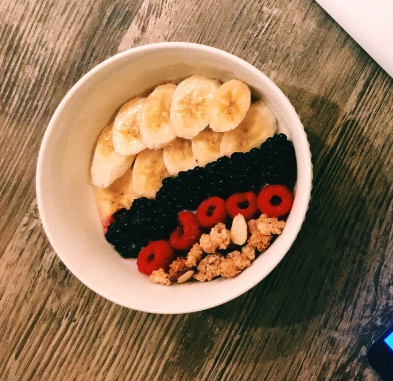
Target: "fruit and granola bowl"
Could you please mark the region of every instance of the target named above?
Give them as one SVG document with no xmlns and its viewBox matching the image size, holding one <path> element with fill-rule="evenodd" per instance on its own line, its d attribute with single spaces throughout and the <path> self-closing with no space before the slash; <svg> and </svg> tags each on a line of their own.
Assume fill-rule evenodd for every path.
<svg viewBox="0 0 393 381">
<path fill-rule="evenodd" d="M 201 310 L 221 304 L 242 294 L 263 279 L 280 261 L 291 246 L 305 217 L 311 190 L 311 160 L 306 136 L 297 114 L 281 91 L 257 69 L 238 58 L 214 48 L 189 43 L 160 43 L 133 49 L 109 59 L 84 76 L 65 97 L 52 119 L 44 138 L 39 157 L 37 179 L 38 204 L 43 225 L 53 247 L 66 266 L 84 283 L 99 294 L 126 307 L 155 313 L 181 313 Z"/>
</svg>

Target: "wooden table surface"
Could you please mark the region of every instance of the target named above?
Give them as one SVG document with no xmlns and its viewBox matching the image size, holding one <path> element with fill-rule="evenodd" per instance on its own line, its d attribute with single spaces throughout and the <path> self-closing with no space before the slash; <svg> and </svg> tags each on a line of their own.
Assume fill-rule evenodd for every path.
<svg viewBox="0 0 393 381">
<path fill-rule="evenodd" d="M 393 319 L 393 235 L 392 224 L 393 202 L 393 102 L 392 79 L 312 0 L 240 0 L 232 2 L 223 0 L 2 0 L 0 7 L 0 232 L 0 380 L 95 380 L 232 380 L 378 380 L 366 360 L 366 347 Z M 108 57 L 130 48 L 158 41 L 188 41 L 206 44 L 231 52 L 259 68 L 283 90 L 298 111 L 308 135 L 314 162 L 313 195 L 306 221 L 293 247 L 275 270 L 257 286 L 237 299 L 207 311 L 182 315 L 154 315 L 120 307 L 95 294 L 70 273 L 55 254 L 45 235 L 38 214 L 35 191 L 36 162 L 41 141 L 49 121 L 61 99 L 83 74 Z"/>
</svg>

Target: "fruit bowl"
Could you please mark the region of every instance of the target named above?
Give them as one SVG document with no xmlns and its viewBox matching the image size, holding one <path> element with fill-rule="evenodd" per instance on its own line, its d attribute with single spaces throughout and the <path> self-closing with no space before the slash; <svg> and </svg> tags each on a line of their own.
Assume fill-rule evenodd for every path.
<svg viewBox="0 0 393 381">
<path fill-rule="evenodd" d="M 202 45 L 187 43 L 158 43 L 132 49 L 108 59 L 90 71 L 72 88 L 59 105 L 46 131 L 39 154 L 37 170 L 37 196 L 40 215 L 47 236 L 54 249 L 69 270 L 87 286 L 102 296 L 120 305 L 137 310 L 155 313 L 185 313 L 203 310 L 219 305 L 235 298 L 253 287 L 270 273 L 286 254 L 299 232 L 307 210 L 311 191 L 312 167 L 308 142 L 302 125 L 292 105 L 276 85 L 257 69 L 243 60 L 223 51 Z M 124 103 L 154 86 L 168 81 L 187 77 L 194 74 L 201 74 L 224 81 L 236 78 L 248 84 L 253 92 L 261 96 L 276 116 L 278 124 L 278 131 L 289 136 L 295 147 L 298 174 L 293 205 L 283 232 L 265 252 L 248 269 L 232 279 L 217 279 L 211 282 L 192 282 L 179 286 L 165 287 L 152 283 L 148 277 L 138 272 L 135 261 L 123 259 L 105 239 L 94 200 L 90 173 L 93 151 L 100 133 Z"/>
</svg>

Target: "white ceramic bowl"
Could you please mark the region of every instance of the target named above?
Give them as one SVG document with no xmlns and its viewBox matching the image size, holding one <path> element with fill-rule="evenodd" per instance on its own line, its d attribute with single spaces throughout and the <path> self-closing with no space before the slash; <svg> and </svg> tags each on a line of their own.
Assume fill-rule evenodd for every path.
<svg viewBox="0 0 393 381">
<path fill-rule="evenodd" d="M 117 55 L 103 62 L 80 79 L 61 102 L 50 122 L 44 137 L 38 158 L 37 179 L 37 191 L 38 205 L 43 225 L 50 242 L 60 258 L 76 277 L 95 292 L 116 303 L 137 310 L 156 313 L 184 313 L 202 310 L 222 304 L 244 293 L 266 277 L 277 265 L 288 251 L 298 233 L 306 214 L 310 197 L 312 170 L 309 147 L 303 127 L 293 107 L 276 85 L 252 65 L 226 52 L 202 45 L 186 43 L 158 43 L 132 49 Z M 167 287 L 152 283 L 148 277 L 138 272 L 135 260 L 123 260 L 105 239 L 93 198 L 89 172 L 94 148 L 100 132 L 121 105 L 137 94 L 166 80 L 186 77 L 196 73 L 201 73 L 225 81 L 235 78 L 242 80 L 263 96 L 277 117 L 280 131 L 289 135 L 294 143 L 297 158 L 298 176 L 294 203 L 285 229 L 266 252 L 257 259 L 251 267 L 233 279 L 219 279 L 205 283 L 195 282 Z"/>
</svg>

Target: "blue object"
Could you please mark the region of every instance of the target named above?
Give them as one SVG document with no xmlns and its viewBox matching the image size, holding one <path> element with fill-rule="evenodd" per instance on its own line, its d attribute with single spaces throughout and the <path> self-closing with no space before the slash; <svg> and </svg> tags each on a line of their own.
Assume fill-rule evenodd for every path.
<svg viewBox="0 0 393 381">
<path fill-rule="evenodd" d="M 384 341 L 393 351 L 393 332 L 388 335 L 390 336 L 387 336 L 384 340 Z"/>
</svg>

